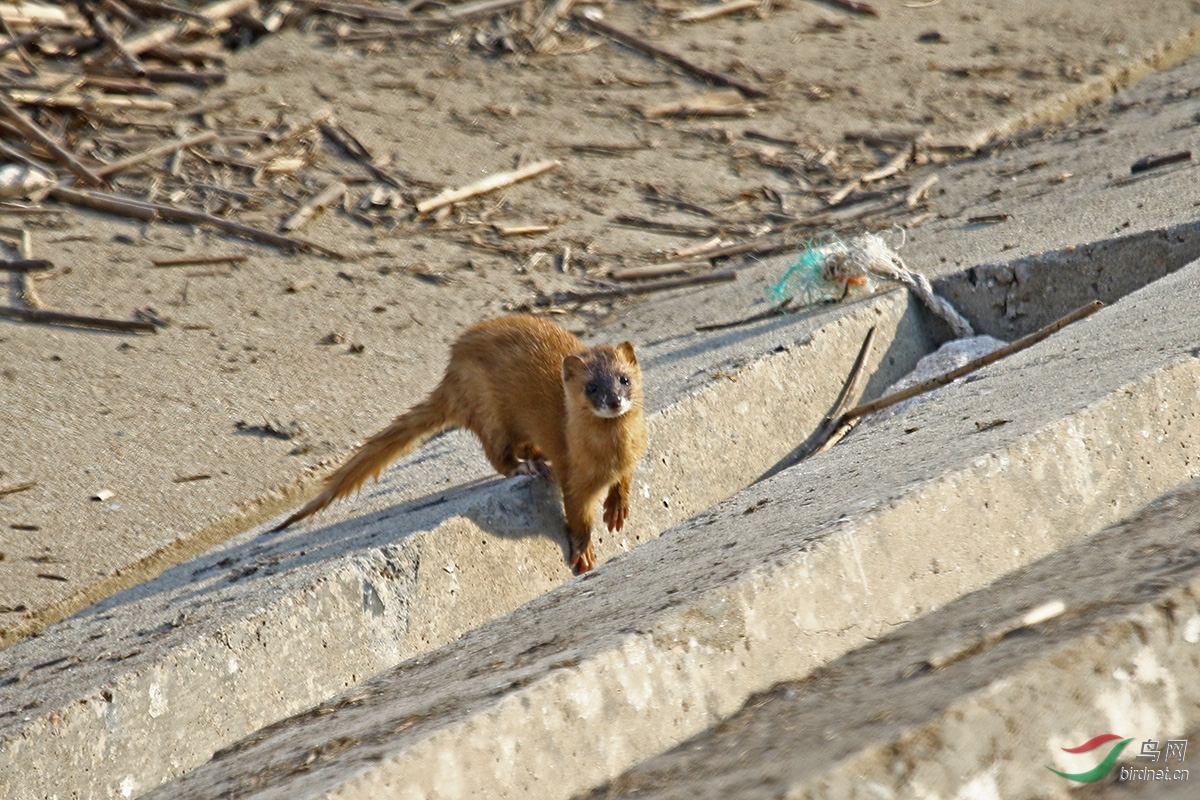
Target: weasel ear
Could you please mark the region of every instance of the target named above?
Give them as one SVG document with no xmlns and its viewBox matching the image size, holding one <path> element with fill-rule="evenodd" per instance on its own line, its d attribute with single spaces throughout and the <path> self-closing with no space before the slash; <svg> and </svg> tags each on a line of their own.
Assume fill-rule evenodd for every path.
<svg viewBox="0 0 1200 800">
<path fill-rule="evenodd" d="M 638 362 L 634 353 L 633 345 L 630 342 L 626 341 L 619 344 L 616 348 L 616 352 L 628 361 L 632 365 L 637 365 Z"/>
<path fill-rule="evenodd" d="M 564 358 L 562 365 L 562 378 L 564 382 L 568 382 L 586 368 L 583 359 L 577 355 L 569 355 Z"/>
</svg>

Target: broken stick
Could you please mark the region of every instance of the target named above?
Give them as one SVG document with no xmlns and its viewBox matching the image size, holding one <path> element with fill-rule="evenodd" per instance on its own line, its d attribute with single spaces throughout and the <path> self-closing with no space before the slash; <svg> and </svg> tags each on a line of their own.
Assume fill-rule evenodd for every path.
<svg viewBox="0 0 1200 800">
<path fill-rule="evenodd" d="M 472 184 L 456 189 L 448 189 L 434 197 L 418 202 L 416 207 L 418 214 L 424 214 L 455 203 L 508 186 L 536 176 L 559 166 L 560 162 L 556 160 L 543 160 L 512 171 L 496 173 Z"/>
<path fill-rule="evenodd" d="M 80 191 L 61 186 L 51 189 L 50 196 L 60 202 L 149 221 L 160 220 L 206 225 L 240 237 L 289 250 L 318 252 L 340 260 L 346 256 L 331 249 L 305 240 L 261 230 L 230 220 L 196 210 L 137 200 L 109 193 L 94 191 Z"/>
<path fill-rule="evenodd" d="M 735 271 L 730 268 L 705 274 L 664 280 L 635 285 L 624 286 L 590 292 L 579 293 L 571 291 L 557 293 L 537 298 L 534 304 L 541 307 L 551 306 L 561 303 L 582 302 L 623 297 L 696 285 L 735 280 L 737 276 Z"/>
<path fill-rule="evenodd" d="M 156 326 L 152 323 L 144 321 L 131 321 L 80 315 L 43 309 L 0 306 L 0 317 L 15 319 L 23 321 L 91 328 L 123 332 L 156 332 Z"/>
<path fill-rule="evenodd" d="M 0 112 L 7 116 L 15 127 L 44 146 L 71 171 L 87 182 L 97 186 L 105 186 L 105 181 L 86 166 L 68 150 L 59 144 L 3 96 L 0 94 Z"/>
<path fill-rule="evenodd" d="M 1070 324 L 1091 314 L 1103 307 L 1105 303 L 1096 300 L 1030 334 L 969 362 L 963 366 L 915 385 L 853 408 L 842 415 L 842 421 L 848 421 L 891 406 L 915 396 L 937 389 L 1003 358 L 1030 347 Z"/>
<path fill-rule="evenodd" d="M 282 229 L 289 232 L 297 229 L 306 224 L 319 212 L 344 196 L 348 189 L 347 185 L 340 181 L 334 181 L 323 190 L 303 205 L 289 218 L 282 224 Z"/>
<path fill-rule="evenodd" d="M 765 90 L 742 81 L 727 74 L 714 71 L 698 65 L 679 55 L 599 20 L 595 20 L 579 11 L 570 16 L 576 23 L 587 29 L 605 36 L 654 59 L 671 64 L 707 82 L 734 88 L 751 98 L 767 98 L 770 94 Z"/>
<path fill-rule="evenodd" d="M 217 131 L 209 130 L 184 139 L 164 144 L 106 165 L 96 170 L 96 174 L 102 177 L 106 177 L 159 157 L 171 154 L 189 147 L 205 143 L 217 138 Z"/>
</svg>

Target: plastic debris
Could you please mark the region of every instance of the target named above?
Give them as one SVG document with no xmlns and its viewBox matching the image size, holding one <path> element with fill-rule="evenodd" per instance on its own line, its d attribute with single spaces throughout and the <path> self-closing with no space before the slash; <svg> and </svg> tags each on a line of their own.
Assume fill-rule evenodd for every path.
<svg viewBox="0 0 1200 800">
<path fill-rule="evenodd" d="M 974 332 L 968 321 L 958 313 L 949 302 L 935 294 L 927 278 L 911 270 L 880 235 L 868 233 L 847 241 L 832 234 L 809 243 L 801 253 L 797 261 L 767 293 L 778 306 L 792 300 L 807 305 L 822 302 L 837 302 L 850 295 L 853 287 L 861 290 L 860 295 L 874 292 L 876 278 L 903 283 L 935 313 L 947 323 L 956 338 L 972 336 Z"/>
</svg>

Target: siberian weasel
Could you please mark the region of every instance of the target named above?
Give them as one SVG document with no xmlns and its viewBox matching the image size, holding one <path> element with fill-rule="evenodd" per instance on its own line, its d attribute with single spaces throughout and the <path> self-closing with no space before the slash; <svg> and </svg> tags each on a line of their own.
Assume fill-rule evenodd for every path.
<svg viewBox="0 0 1200 800">
<path fill-rule="evenodd" d="M 515 315 L 479 323 L 465 331 L 452 347 L 445 375 L 430 396 L 366 441 L 354 455 L 327 480 L 324 491 L 272 530 L 281 530 L 349 494 L 432 435 L 449 427 L 465 427 L 478 437 L 491 464 L 504 476 L 538 473 L 555 481 L 561 489 L 570 545 L 569 565 L 577 575 L 594 567 L 591 531 L 594 504 L 605 492 L 603 519 L 610 531 L 621 530 L 628 515 L 632 472 L 648 447 L 640 369 L 630 342 L 587 348 L 574 335 L 551 323 L 533 316 Z"/>
</svg>

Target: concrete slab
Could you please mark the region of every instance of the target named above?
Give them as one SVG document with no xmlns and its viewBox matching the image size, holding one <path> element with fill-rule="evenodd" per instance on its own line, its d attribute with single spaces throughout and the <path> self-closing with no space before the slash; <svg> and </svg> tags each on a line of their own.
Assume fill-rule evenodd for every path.
<svg viewBox="0 0 1200 800">
<path fill-rule="evenodd" d="M 36 480 L 36 490 L 0 497 L 0 540 L 0 645 L 6 645 L 119 590 L 147 579 L 266 518 L 297 498 L 303 466 L 344 450 L 410 401 L 434 374 L 446 341 L 465 325 L 542 290 L 578 287 L 575 276 L 523 268 L 534 246 L 510 256 L 466 243 L 473 222 L 444 228 L 414 224 L 371 236 L 345 217 L 328 213 L 305 234 L 336 248 L 362 240 L 347 263 L 277 253 L 180 226 L 134 224 L 98 215 L 69 213 L 50 224 L 30 223 L 35 251 L 65 269 L 40 290 L 52 307 L 120 317 L 148 302 L 176 323 L 153 339 L 134 342 L 107 336 L 4 323 L 0 366 L 5 415 L 0 421 L 1 489 Z M 754 118 L 720 123 L 648 120 L 629 110 L 676 99 L 701 89 L 693 80 L 610 44 L 554 58 L 478 57 L 459 45 L 408 38 L 400 48 L 326 46 L 318 33 L 289 30 L 231 54 L 227 84 L 204 94 L 172 93 L 181 104 L 222 108 L 215 118 L 223 127 L 255 129 L 299 121 L 326 105 L 377 154 L 428 180 L 457 186 L 534 153 L 563 159 L 564 167 L 543 185 L 511 189 L 506 214 L 556 225 L 536 246 L 548 252 L 599 247 L 592 268 L 661 249 L 678 240 L 610 224 L 614 213 L 644 204 L 638 187 L 646 181 L 717 208 L 740 206 L 744 196 L 780 191 L 804 210 L 821 201 L 735 147 L 748 128 L 843 152 L 856 175 L 890 156 L 842 141 L 847 129 L 928 128 L 936 140 L 972 141 L 1039 120 L 1058 119 L 1196 48 L 1196 12 L 1189 0 L 1146 0 L 1132 16 L 1122 5 L 1063 0 L 1050 7 L 983 1 L 965 10 L 948 3 L 915 8 L 881 3 L 883 19 L 857 16 L 809 2 L 776 7 L 768 23 L 751 16 L 687 26 L 631 6 L 609 9 L 618 24 L 659 26 L 647 35 L 685 53 L 698 49 L 707 63 L 769 84 L 775 99 L 757 105 Z M 221 276 L 195 277 L 148 268 L 151 258 L 217 251 L 247 256 L 245 269 Z M 237 434 L 237 425 L 273 420 L 299 423 L 305 432 L 300 443 Z M 244 220 L 272 228 L 295 207 L 278 196 Z M 578 154 L 572 146 L 609 143 L 639 148 L 610 157 Z M 317 344 L 332 332 L 366 348 L 359 355 Z M 101 488 L 117 492 L 108 504 L 88 500 Z M 969 255 L 958 243 L 948 243 L 943 258 Z M 455 284 L 430 285 L 431 272 Z M 288 294 L 293 282 L 311 289 Z"/>
<path fill-rule="evenodd" d="M 29 774 L 47 786 L 85 776 L 90 785 L 137 792 L 200 761 L 250 730 L 315 703 L 414 652 L 428 649 L 561 581 L 559 545 L 550 539 L 517 539 L 516 528 L 557 529 L 555 519 L 519 515 L 554 499 L 527 483 L 458 492 L 460 480 L 483 480 L 486 470 L 469 447 L 446 438 L 354 507 L 345 507 L 311 538 L 253 544 L 244 536 L 214 555 L 184 566 L 160 582 L 117 597 L 4 661 L 0 690 L 3 709 L 21 709 L 0 719 L 28 757 L 38 741 L 46 764 L 61 760 L 61 772 Z M 1185 167 L 1126 182 L 1113 173 L 1134 152 L 1191 144 L 1188 105 L 1171 99 L 1197 72 L 1192 63 L 1123 94 L 1104 124 L 1113 135 L 1076 131 L 1065 141 L 1035 142 L 942 171 L 946 217 L 912 229 L 904 252 L 914 266 L 938 272 L 980 260 L 1062 247 L 1047 256 L 948 279 L 943 285 L 982 322 L 1007 337 L 1033 326 L 1039 317 L 1075 306 L 1091 285 L 1114 296 L 1196 258 L 1195 211 L 1186 199 L 1192 173 Z M 765 380 L 794 395 L 802 408 L 771 419 L 771 445 L 805 436 L 852 355 L 866 318 L 859 316 L 812 351 L 816 361 L 788 361 L 757 367 L 766 351 L 804 340 L 798 333 L 771 339 L 795 321 L 764 323 L 726 336 L 757 343 L 740 355 L 713 357 L 691 326 L 762 309 L 762 287 L 780 273 L 786 258 L 744 271 L 741 283 L 718 291 L 687 292 L 649 307 L 610 329 L 614 338 L 637 330 L 636 342 L 660 342 L 652 382 L 672 359 L 679 370 L 652 390 L 655 395 L 678 378 L 680 397 L 720 385 L 733 392 Z M 655 491 L 639 500 L 634 519 L 647 525 L 628 541 L 603 544 L 615 552 L 690 514 L 746 479 L 741 463 L 694 495 L 679 482 L 692 465 L 677 458 L 649 483 Z M 372 539 L 377 523 L 399 511 L 427 525 L 450 521 L 414 553 Z M 748 452 L 758 447 L 747 429 L 696 427 L 690 410 L 669 436 L 722 442 L 719 455 L 708 453 L 691 463 L 718 464 L 734 435 Z M 751 414 L 737 423 L 756 424 L 754 395 L 727 394 L 692 408 L 706 410 L 705 426 L 729 423 L 722 409 L 744 406 Z M 974 207 L 993 211 L 997 198 L 1009 198 L 1022 214 L 997 226 L 963 224 Z M 1162 225 L 1175 224 L 1083 249 L 1088 236 Z M 868 391 L 883 385 L 909 356 L 897 348 Z M 1057 180 L 1049 164 L 1071 166 L 1092 181 Z M 881 308 L 889 326 L 906 315 L 893 299 L 866 308 Z M 478 522 L 500 512 L 510 521 L 480 537 Z M 914 316 L 906 328 L 919 350 L 929 338 Z M 475 537 L 500 566 L 481 567 L 480 550 L 461 546 Z M 828 323 L 843 312 L 837 309 L 814 317 Z M 193 701 L 179 686 L 194 685 Z M 207 698 L 226 698 L 226 709 Z M 1101 181 L 1099 167 L 1114 175 Z"/>
<path fill-rule="evenodd" d="M 557 492 L 545 482 L 523 478 L 504 481 L 492 475 L 473 437 L 458 432 L 438 439 L 394 468 L 353 503 L 343 503 L 281 535 L 248 534 L 52 627 L 41 636 L 0 651 L 0 716 L 0 786 L 30 798 L 67 787 L 97 798 L 131 785 L 143 790 L 207 760 L 215 750 L 402 661 L 446 642 L 569 579 Z M 868 327 L 876 326 L 879 343 L 871 368 L 879 384 L 904 372 L 932 345 L 919 313 L 903 293 L 892 293 L 841 309 L 641 349 L 650 409 L 651 449 L 637 474 L 631 518 L 621 535 L 598 534 L 597 550 L 600 560 L 631 548 L 752 482 L 820 423 Z"/>
<path fill-rule="evenodd" d="M 1200 783 L 1192 751 L 1199 740 L 1185 735 L 1200 723 L 1200 688 L 1194 678 L 1200 668 L 1200 482 L 1192 481 L 1122 522 L 1070 545 L 820 668 L 805 681 L 777 684 L 715 727 L 587 795 L 591 798 L 907 798 L 969 798 L 1196 797 Z M 1077 755 L 1062 752 L 1107 732 L 1131 739 L 1110 776 L 1144 768 L 1166 771 L 1155 780 L 1127 782 L 1127 790 L 1090 793 L 1045 768 L 1076 774 L 1095 768 L 1114 745 Z M 1181 756 L 1166 758 L 1165 741 L 1191 739 Z M 1157 741 L 1158 761 L 1136 759 L 1147 740 Z M 1028 614 L 1055 607 L 1060 612 L 1036 624 L 1022 619 Z"/>
<path fill-rule="evenodd" d="M 1200 364 L 1191 341 L 1194 303 L 1200 302 L 1200 263 L 1159 281 L 1042 344 L 992 367 L 908 414 L 739 494 L 687 523 L 432 653 L 417 657 L 316 709 L 265 729 L 150 796 L 375 797 L 567 796 L 614 777 L 650 752 L 661 752 L 736 709 L 749 694 L 810 670 L 950 600 L 1131 513 L 1171 487 L 1200 473 L 1200 418 L 1193 410 L 1200 381 Z M 1126 333 L 1153 314 L 1157 325 L 1134 341 Z"/>
</svg>

